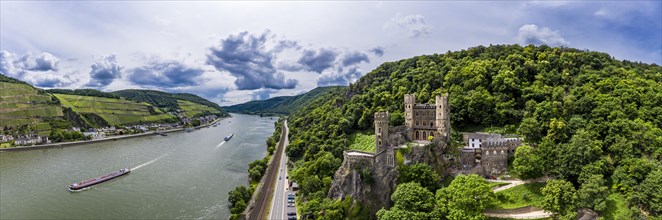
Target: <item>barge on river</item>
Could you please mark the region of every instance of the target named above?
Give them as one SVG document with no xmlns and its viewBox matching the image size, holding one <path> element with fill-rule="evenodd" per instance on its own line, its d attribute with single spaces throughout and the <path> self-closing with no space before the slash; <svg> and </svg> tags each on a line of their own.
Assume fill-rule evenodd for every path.
<svg viewBox="0 0 662 220">
<path fill-rule="evenodd" d="M 87 180 L 70 185 L 69 188 L 70 191 L 74 191 L 78 190 L 98 184 L 127 174 L 130 172 L 130 168 L 125 168 L 118 170 L 104 176 L 103 176 Z"/>
<path fill-rule="evenodd" d="M 233 133 L 231 134 L 230 135 L 225 137 L 224 140 L 227 141 L 231 139 L 234 135 Z"/>
</svg>

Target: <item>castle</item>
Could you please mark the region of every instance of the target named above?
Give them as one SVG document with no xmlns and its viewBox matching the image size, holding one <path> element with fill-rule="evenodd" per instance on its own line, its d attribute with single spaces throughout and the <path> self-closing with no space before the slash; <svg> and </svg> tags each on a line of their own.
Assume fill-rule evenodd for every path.
<svg viewBox="0 0 662 220">
<path fill-rule="evenodd" d="M 448 104 L 448 94 L 435 97 L 435 105 L 416 103 L 415 94 L 406 94 L 404 97 L 405 124 L 408 129 L 407 134 L 407 138 L 410 140 L 426 140 L 430 137 L 434 138 L 439 137 L 447 140 L 450 136 L 450 115 L 449 117 L 450 108 Z"/>
<path fill-rule="evenodd" d="M 343 151 L 343 163 L 336 173 L 328 197 L 333 198 L 343 198 L 348 195 L 358 199 L 366 194 L 366 186 L 361 183 L 371 179 L 374 184 L 367 189 L 374 196 L 378 197 L 376 201 L 386 202 L 390 201 L 389 197 L 395 187 L 396 172 L 395 149 L 401 147 L 406 148 L 408 142 L 415 142 L 421 145 L 434 144 L 433 150 L 437 152 L 444 152 L 446 144 L 450 139 L 450 107 L 448 103 L 448 94 L 435 96 L 435 105 L 416 103 L 415 94 L 405 94 L 404 99 L 404 106 L 405 126 L 395 127 L 389 127 L 390 114 L 386 112 L 374 112 L 375 140 L 375 153 L 352 150 Z M 443 161 L 459 167 L 464 173 L 475 173 L 485 176 L 491 176 L 501 174 L 507 170 L 507 163 L 508 157 L 513 156 L 516 148 L 522 144 L 521 139 L 515 138 L 505 138 L 498 134 L 478 133 L 464 133 L 464 145 L 459 155 L 459 161 L 455 160 L 454 156 L 440 153 L 435 155 L 441 156 L 438 161 Z M 413 162 L 423 162 L 413 158 Z"/>
</svg>

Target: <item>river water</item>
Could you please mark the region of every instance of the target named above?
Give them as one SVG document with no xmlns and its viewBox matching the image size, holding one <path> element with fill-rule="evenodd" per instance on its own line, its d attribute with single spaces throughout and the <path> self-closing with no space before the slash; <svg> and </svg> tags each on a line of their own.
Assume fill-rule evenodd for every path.
<svg viewBox="0 0 662 220">
<path fill-rule="evenodd" d="M 0 219 L 206 219 L 227 219 L 229 215 L 227 204 L 228 192 L 239 185 L 247 185 L 247 164 L 266 155 L 266 139 L 273 133 L 275 118 L 233 114 L 234 117 L 222 120 L 219 126 L 199 129 L 192 132 L 177 132 L 164 136 L 149 136 L 68 147 L 12 152 L 0 152 Z M 72 183 L 104 175 L 126 167 L 133 168 L 129 174 L 89 188 L 80 192 L 68 192 L 68 186 Z M 229 141 L 223 144 L 223 138 L 231 133 L 236 135 Z"/>
</svg>

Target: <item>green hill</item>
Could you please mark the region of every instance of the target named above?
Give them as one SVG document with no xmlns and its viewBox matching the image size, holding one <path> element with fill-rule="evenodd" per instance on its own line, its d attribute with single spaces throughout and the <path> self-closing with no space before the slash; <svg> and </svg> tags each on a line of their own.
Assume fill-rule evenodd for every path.
<svg viewBox="0 0 662 220">
<path fill-rule="evenodd" d="M 276 97 L 265 100 L 258 100 L 230 106 L 224 107 L 225 110 L 229 112 L 245 113 L 250 114 L 282 114 L 286 115 L 296 111 L 308 104 L 312 101 L 335 90 L 346 88 L 341 86 L 330 86 L 328 87 L 319 87 L 300 95 L 292 96 L 286 96 Z"/>
<path fill-rule="evenodd" d="M 66 94 L 54 94 L 61 102 L 63 106 L 70 108 L 84 117 L 88 123 L 97 126 L 108 126 L 146 123 L 151 122 L 168 121 L 172 122 L 176 121 L 176 117 L 170 114 L 162 112 L 161 110 L 147 103 L 128 100 L 124 99 L 89 96 L 74 95 Z"/>
<path fill-rule="evenodd" d="M 0 128 L 4 132 L 8 132 L 13 133 L 13 131 L 24 133 L 30 133 L 35 132 L 41 134 L 49 134 L 51 127 L 48 121 L 58 119 L 62 119 L 63 115 L 63 111 L 56 98 L 40 89 L 35 88 L 28 84 L 0 74 Z"/>
<path fill-rule="evenodd" d="M 384 63 L 348 87 L 337 91 L 291 114 L 288 120 L 291 139 L 286 151 L 296 165 L 289 178 L 299 183 L 301 200 L 307 202 L 300 207 L 300 213 L 307 213 L 307 218 L 366 218 L 365 210 L 373 219 L 376 210 L 366 210 L 345 204 L 369 204 L 363 203 L 347 203 L 326 198 L 334 173 L 342 163 L 343 151 L 350 147 L 348 139 L 352 133 L 371 129 L 373 125 L 373 113 L 380 111 L 390 111 L 392 125 L 403 124 L 403 94 L 414 93 L 418 102 L 433 102 L 435 95 L 449 93 L 451 125 L 454 132 L 479 128 L 496 127 L 522 136 L 534 149 L 523 161 L 534 161 L 527 165 L 539 175 L 544 174 L 572 183 L 582 200 L 577 203 L 577 208 L 601 208 L 600 202 L 610 194 L 622 193 L 633 214 L 627 218 L 636 219 L 642 216 L 658 216 L 662 213 L 659 192 L 662 176 L 662 92 L 662 67 L 654 64 L 616 60 L 608 54 L 574 49 L 542 46 L 496 45 L 487 47 L 481 46 L 459 51 L 417 57 Z M 400 218 L 411 218 L 405 212 Z M 442 200 L 435 204 L 446 204 Z"/>
<path fill-rule="evenodd" d="M 228 114 L 217 104 L 193 94 L 185 93 L 169 93 L 152 90 L 142 90 L 130 89 L 128 90 L 123 90 L 112 92 L 112 94 L 132 100 L 136 101 L 145 102 L 169 112 L 179 110 L 194 112 L 193 114 L 186 113 L 187 116 L 192 116 L 198 113 L 209 112 L 209 114 L 217 114 L 220 116 L 228 116 Z"/>
</svg>

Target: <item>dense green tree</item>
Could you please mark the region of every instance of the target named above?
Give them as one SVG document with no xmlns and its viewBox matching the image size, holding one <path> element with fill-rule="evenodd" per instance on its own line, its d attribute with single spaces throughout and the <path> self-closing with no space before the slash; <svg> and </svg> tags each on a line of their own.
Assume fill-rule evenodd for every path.
<svg viewBox="0 0 662 220">
<path fill-rule="evenodd" d="M 416 182 L 431 191 L 435 191 L 438 187 L 438 181 L 440 180 L 440 176 L 427 164 L 423 163 L 416 163 L 411 165 L 399 165 L 397 169 L 400 174 L 397 181 L 399 184 L 404 183 L 412 182 Z"/>
<path fill-rule="evenodd" d="M 447 218 L 453 220 L 458 219 L 485 219 L 483 212 L 486 208 L 490 206 L 496 201 L 496 197 L 487 183 L 482 177 L 473 174 L 467 176 L 463 175 L 457 176 L 448 187 L 439 189 L 436 193 L 436 208 L 439 213 Z"/>
<path fill-rule="evenodd" d="M 606 211 L 607 206 L 606 203 L 607 196 L 609 195 L 609 189 L 606 185 L 606 181 L 602 175 L 598 174 L 599 175 L 590 175 L 587 179 L 583 180 L 581 186 L 577 192 L 578 198 L 578 207 L 583 207 L 592 209 L 596 211 L 602 212 Z"/>
<path fill-rule="evenodd" d="M 576 190 L 573 185 L 569 182 L 564 180 L 548 180 L 546 186 L 542 188 L 541 192 L 543 196 L 542 207 L 544 210 L 549 211 L 553 213 L 558 216 L 566 218 L 570 218 L 574 217 L 578 199 Z"/>
<path fill-rule="evenodd" d="M 537 151 L 532 147 L 526 144 L 517 148 L 514 156 L 513 167 L 513 172 L 517 174 L 520 178 L 525 179 L 535 178 L 539 177 L 543 175 L 542 165 L 540 162 L 540 158 Z"/>
<path fill-rule="evenodd" d="M 434 208 L 434 194 L 427 189 L 423 187 L 418 183 L 414 182 L 407 183 L 403 183 L 398 185 L 395 191 L 391 196 L 391 199 L 395 205 L 389 210 L 381 209 L 377 214 L 378 218 L 383 220 L 392 219 L 429 219 L 433 216 L 432 212 Z"/>
<path fill-rule="evenodd" d="M 637 189 L 634 193 L 634 199 L 648 212 L 653 216 L 658 216 L 662 215 L 662 169 L 658 168 L 649 174 L 648 174 L 646 178 L 636 189 Z"/>
<path fill-rule="evenodd" d="M 568 144 L 560 144 L 557 153 L 558 160 L 557 163 L 557 172 L 562 176 L 574 182 L 576 182 L 581 172 L 582 167 L 599 159 L 602 154 L 602 141 L 593 140 L 594 135 L 592 135 L 588 132 L 582 129 L 581 129 L 573 136 Z"/>
</svg>

